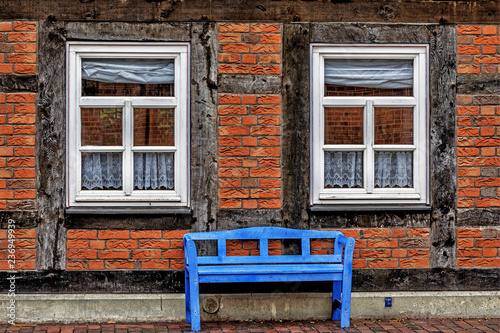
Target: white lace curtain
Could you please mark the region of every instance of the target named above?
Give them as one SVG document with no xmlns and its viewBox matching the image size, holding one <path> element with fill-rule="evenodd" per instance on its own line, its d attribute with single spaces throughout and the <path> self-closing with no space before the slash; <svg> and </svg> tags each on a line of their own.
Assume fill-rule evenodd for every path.
<svg viewBox="0 0 500 333">
<path fill-rule="evenodd" d="M 82 157 L 82 189 L 87 190 L 117 190 L 122 189 L 122 153 L 84 153 Z M 138 190 L 151 190 L 166 189 L 170 190 L 174 189 L 174 158 L 173 153 L 166 153 L 153 152 L 149 153 L 134 153 L 134 188 Z"/>
<path fill-rule="evenodd" d="M 363 187 L 363 152 L 325 152 L 325 169 L 324 173 L 325 177 L 325 187 L 350 188 Z M 375 152 L 375 187 L 384 188 L 394 188 L 413 187 L 413 156 L 412 152 Z"/>
<path fill-rule="evenodd" d="M 174 82 L 175 74 L 174 62 L 170 60 L 144 59 L 90 59 L 82 61 L 82 78 L 87 80 L 111 83 L 125 83 L 148 84 L 166 84 Z"/>
<path fill-rule="evenodd" d="M 174 189 L 174 153 L 134 153 L 134 189 L 145 190 L 151 189 L 153 190 L 162 189 L 166 189 L 170 190 Z"/>
<path fill-rule="evenodd" d="M 348 60 L 342 59 L 330 59 L 325 61 L 325 83 L 329 84 L 362 87 L 390 89 L 412 88 L 413 84 L 413 65 L 411 60 L 365 59 Z"/>
</svg>

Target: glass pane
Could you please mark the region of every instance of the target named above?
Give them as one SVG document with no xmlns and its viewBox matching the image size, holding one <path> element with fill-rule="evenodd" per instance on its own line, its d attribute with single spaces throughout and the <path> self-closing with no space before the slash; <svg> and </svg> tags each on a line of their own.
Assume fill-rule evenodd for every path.
<svg viewBox="0 0 500 333">
<path fill-rule="evenodd" d="M 170 59 L 84 59 L 82 62 L 82 96 L 174 96 L 174 85 L 175 71 L 174 60 Z"/>
<path fill-rule="evenodd" d="M 122 146 L 122 109 L 114 108 L 81 108 L 81 124 L 82 146 L 92 145 L 101 146 Z"/>
<path fill-rule="evenodd" d="M 134 111 L 134 146 L 175 146 L 174 136 L 175 138 L 175 108 L 165 109 L 136 108 Z"/>
<path fill-rule="evenodd" d="M 134 153 L 134 190 L 174 190 L 174 152 L 148 152 L 146 153 Z"/>
<path fill-rule="evenodd" d="M 406 144 L 410 145 L 413 144 L 413 107 L 375 107 L 375 144 Z"/>
<path fill-rule="evenodd" d="M 393 151 L 389 152 L 375 151 L 375 188 L 413 188 L 413 152 L 403 152 Z"/>
<path fill-rule="evenodd" d="M 122 189 L 122 153 L 82 153 L 82 190 L 118 190 Z"/>
<path fill-rule="evenodd" d="M 363 144 L 363 107 L 358 108 L 336 107 L 334 108 L 325 108 L 324 111 L 325 120 L 324 118 L 325 135 L 324 144 Z"/>
<path fill-rule="evenodd" d="M 325 153 L 325 169 L 324 176 L 325 188 L 359 188 L 363 187 L 363 152 L 351 152 L 329 151 Z"/>
<path fill-rule="evenodd" d="M 413 60 L 393 59 L 327 59 L 325 62 L 325 96 L 413 96 Z"/>
</svg>

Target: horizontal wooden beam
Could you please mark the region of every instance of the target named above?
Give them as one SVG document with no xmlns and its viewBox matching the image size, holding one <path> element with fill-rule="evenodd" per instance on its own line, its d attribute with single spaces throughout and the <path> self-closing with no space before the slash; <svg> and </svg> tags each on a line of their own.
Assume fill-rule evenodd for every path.
<svg viewBox="0 0 500 333">
<path fill-rule="evenodd" d="M 462 23 L 466 24 L 485 23 L 497 24 L 499 15 L 499 0 L 491 0 L 457 1 L 453 0 L 429 1 L 404 0 L 400 1 L 360 0 L 284 0 L 280 1 L 272 0 L 253 1 L 243 0 L 212 0 L 208 1 L 190 0 L 154 0 L 119 1 L 99 0 L 41 0 L 37 1 L 27 0 L 0 0 L 0 20 L 20 19 L 33 20 L 90 21 L 162 22 L 167 21 L 245 21 L 280 22 L 371 22 L 394 23 Z"/>
</svg>

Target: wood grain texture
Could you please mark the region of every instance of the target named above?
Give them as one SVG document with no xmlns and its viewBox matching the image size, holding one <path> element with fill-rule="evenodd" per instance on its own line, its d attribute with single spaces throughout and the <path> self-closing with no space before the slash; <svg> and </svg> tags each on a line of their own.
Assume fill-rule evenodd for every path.
<svg viewBox="0 0 500 333">
<path fill-rule="evenodd" d="M 29 0 L 0 0 L 0 19 L 16 19 L 39 20 L 50 17 L 55 20 L 70 21 L 112 21 L 135 22 L 196 21 L 250 21 L 273 22 L 369 22 L 392 23 L 404 22 L 413 23 L 497 23 L 499 12 L 499 0 L 480 0 L 458 1 L 447 0 L 437 1 L 426 1 L 406 0 L 397 2 L 374 0 L 367 1 L 361 0 L 340 1 L 322 0 L 303 1 L 299 0 L 264 0 L 257 3 L 244 0 L 212 0 L 208 1 L 190 0 L 166 0 L 162 1 L 130 0 L 118 1 L 96 0 L 92 1 L 44 0 L 37 1 Z"/>
</svg>

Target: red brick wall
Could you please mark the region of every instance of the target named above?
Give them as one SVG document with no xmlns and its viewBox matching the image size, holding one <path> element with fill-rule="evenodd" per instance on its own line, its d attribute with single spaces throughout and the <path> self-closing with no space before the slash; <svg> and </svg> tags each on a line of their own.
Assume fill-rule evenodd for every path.
<svg viewBox="0 0 500 333">
<path fill-rule="evenodd" d="M 462 228 L 457 230 L 457 267 L 500 267 L 500 227 L 479 227 L 477 228 Z"/>
<path fill-rule="evenodd" d="M 32 270 L 36 269 L 36 229 L 19 229 L 14 232 L 14 238 L 8 238 L 8 230 L 0 230 L 0 270 L 12 270 L 10 264 L 8 255 L 12 253 L 8 252 L 10 243 L 9 239 L 13 239 L 15 250 L 14 254 L 15 258 L 14 270 Z"/>
<path fill-rule="evenodd" d="M 224 209 L 237 208 L 253 209 L 260 208 L 281 209 L 281 172 L 280 167 L 281 145 L 281 99 L 279 95 L 259 94 L 247 94 L 243 91 L 239 94 L 228 94 L 219 90 L 219 207 Z M 281 26 L 277 24 L 219 24 L 219 74 L 242 74 L 246 75 L 281 74 Z"/>
<path fill-rule="evenodd" d="M 488 95 L 457 95 L 457 104 L 458 168 L 458 208 L 467 208 L 500 207 L 500 178 L 498 170 L 500 163 L 500 138 L 499 134 L 500 122 L 500 100 L 498 96 Z M 458 75 L 484 75 L 493 79 L 495 74 L 500 74 L 500 42 L 498 26 L 458 26 Z"/>
<path fill-rule="evenodd" d="M 34 157 L 36 124 L 35 107 L 36 94 L 27 92 L 19 92 L 13 93 L 0 91 L 0 209 L 7 210 L 36 210 L 35 171 L 35 161 Z M 29 22 L 0 22 L 0 74 L 10 74 L 19 75 L 36 73 L 36 58 L 37 42 L 36 24 Z"/>
<path fill-rule="evenodd" d="M 182 237 L 189 231 L 136 230 L 69 230 L 67 234 L 67 270 L 93 270 L 144 269 L 184 269 Z"/>
</svg>

